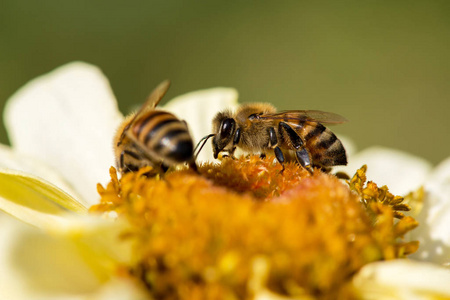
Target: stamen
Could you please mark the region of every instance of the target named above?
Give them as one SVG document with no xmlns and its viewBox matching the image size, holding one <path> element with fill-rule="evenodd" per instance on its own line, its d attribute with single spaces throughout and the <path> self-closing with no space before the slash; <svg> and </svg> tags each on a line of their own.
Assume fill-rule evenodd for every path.
<svg viewBox="0 0 450 300">
<path fill-rule="evenodd" d="M 118 269 L 129 270 L 129 275 L 141 282 L 155 299 L 250 299 L 267 292 L 285 297 L 324 299 L 351 299 L 355 297 L 350 287 L 353 276 L 362 267 L 370 262 L 407 256 L 418 248 L 418 242 L 404 242 L 401 237 L 418 225 L 412 217 L 405 217 L 394 223 L 401 212 L 409 209 L 401 197 L 394 196 L 384 187 L 378 188 L 374 183 L 366 182 L 364 166 L 346 185 L 336 177 L 317 170 L 311 175 L 296 163 L 286 163 L 283 175 L 273 156 L 261 160 L 257 155 L 235 159 L 224 159 L 220 164 L 206 163 L 198 168 L 198 174 L 187 170 L 168 171 L 163 179 L 143 177 L 144 171 L 126 174 L 119 181 L 112 171 L 112 181 L 104 188 L 98 188 L 102 203 L 91 208 L 93 212 L 117 212 L 118 218 L 129 221 L 130 227 L 120 237 L 133 240 L 133 262 Z"/>
</svg>

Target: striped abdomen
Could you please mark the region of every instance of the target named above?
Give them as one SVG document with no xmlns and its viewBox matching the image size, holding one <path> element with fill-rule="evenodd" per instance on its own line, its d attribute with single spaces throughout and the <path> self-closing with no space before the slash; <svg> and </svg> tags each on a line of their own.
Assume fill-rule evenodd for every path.
<svg viewBox="0 0 450 300">
<path fill-rule="evenodd" d="M 164 165 L 168 166 L 193 160 L 193 143 L 185 122 L 181 121 L 169 112 L 157 110 L 153 110 L 148 112 L 138 119 L 133 125 L 131 133 L 142 148 L 141 150 L 149 157 L 153 160 L 161 161 Z"/>
<path fill-rule="evenodd" d="M 303 121 L 298 124 L 291 124 L 293 128 L 297 131 L 304 142 L 306 147 L 310 153 L 313 165 L 317 166 L 328 167 L 339 165 L 347 165 L 347 159 L 345 150 L 341 142 L 333 132 L 318 122 L 307 121 Z"/>
</svg>

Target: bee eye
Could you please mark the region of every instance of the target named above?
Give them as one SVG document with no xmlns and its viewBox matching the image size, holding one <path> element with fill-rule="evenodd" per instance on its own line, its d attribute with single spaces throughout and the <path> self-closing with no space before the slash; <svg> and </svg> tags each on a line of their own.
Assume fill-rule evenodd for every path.
<svg viewBox="0 0 450 300">
<path fill-rule="evenodd" d="M 223 119 L 220 129 L 220 136 L 225 137 L 231 136 L 234 130 L 235 122 L 232 118 L 228 118 L 224 120 Z"/>
</svg>

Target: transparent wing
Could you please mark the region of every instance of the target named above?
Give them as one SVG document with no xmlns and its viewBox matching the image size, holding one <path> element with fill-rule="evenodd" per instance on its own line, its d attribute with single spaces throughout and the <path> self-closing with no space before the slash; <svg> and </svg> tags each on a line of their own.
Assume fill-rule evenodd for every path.
<svg viewBox="0 0 450 300">
<path fill-rule="evenodd" d="M 327 112 L 316 110 L 287 110 L 289 111 L 284 111 L 272 114 L 265 114 L 258 117 L 265 119 L 283 120 L 290 121 L 300 120 L 301 121 L 312 121 L 327 124 L 339 124 L 344 123 L 349 121 L 346 118 L 340 115 L 335 113 Z"/>
<path fill-rule="evenodd" d="M 128 127 L 131 127 L 135 121 L 139 119 L 140 115 L 141 116 L 150 110 L 153 110 L 158 104 L 164 96 L 169 88 L 170 86 L 170 81 L 168 80 L 164 80 L 166 81 L 161 82 L 151 93 L 145 102 L 136 113 L 133 118 L 130 122 Z"/>
</svg>

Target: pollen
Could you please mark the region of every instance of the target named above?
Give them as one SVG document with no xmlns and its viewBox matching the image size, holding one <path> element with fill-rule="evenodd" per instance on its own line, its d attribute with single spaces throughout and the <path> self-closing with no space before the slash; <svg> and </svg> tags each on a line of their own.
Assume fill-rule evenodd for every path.
<svg viewBox="0 0 450 300">
<path fill-rule="evenodd" d="M 235 159 L 225 159 L 219 164 L 207 163 L 198 167 L 199 173 L 186 169 L 170 171 L 161 177 L 147 178 L 148 168 L 118 178 L 115 170 L 111 168 L 111 181 L 106 187 L 98 186 L 102 202 L 90 209 L 92 213 L 109 213 L 113 211 L 131 225 L 121 238 L 133 240 L 133 262 L 121 268 L 148 290 L 150 297 L 156 299 L 253 299 L 268 293 L 289 298 L 314 299 L 358 299 L 351 287 L 352 276 L 364 265 L 371 262 L 404 257 L 417 250 L 418 242 L 404 242 L 403 236 L 417 225 L 417 221 L 403 214 L 411 208 L 399 196 L 393 196 L 386 187 L 379 187 L 374 183 L 365 181 L 365 165 L 347 182 L 317 170 L 312 174 L 295 164 L 286 164 L 284 172 L 271 156 L 264 159 L 254 156 Z"/>
</svg>

